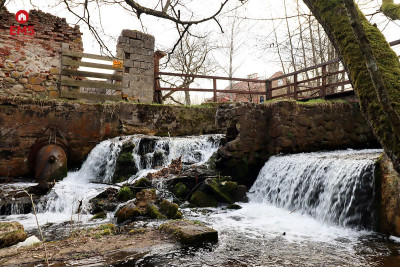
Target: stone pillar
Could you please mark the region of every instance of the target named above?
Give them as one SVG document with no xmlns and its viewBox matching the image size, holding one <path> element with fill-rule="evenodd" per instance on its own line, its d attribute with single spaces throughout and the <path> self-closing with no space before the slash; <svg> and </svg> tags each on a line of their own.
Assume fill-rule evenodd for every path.
<svg viewBox="0 0 400 267">
<path fill-rule="evenodd" d="M 120 57 L 124 59 L 123 89 L 122 90 L 123 97 L 126 97 L 130 100 L 135 100 L 142 103 L 152 103 L 153 99 L 154 85 L 154 44 L 155 40 L 153 36 L 133 30 L 123 30 L 118 40 L 117 49 L 117 57 Z"/>
</svg>

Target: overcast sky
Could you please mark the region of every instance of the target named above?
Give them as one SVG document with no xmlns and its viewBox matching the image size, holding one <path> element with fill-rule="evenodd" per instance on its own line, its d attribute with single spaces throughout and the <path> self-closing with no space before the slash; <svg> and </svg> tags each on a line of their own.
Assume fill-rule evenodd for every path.
<svg viewBox="0 0 400 267">
<path fill-rule="evenodd" d="M 239 16 L 246 18 L 240 38 L 245 39 L 245 44 L 234 59 L 234 63 L 238 68 L 235 77 L 245 77 L 250 74 L 257 73 L 261 77 L 269 77 L 281 68 L 274 49 L 263 51 L 264 45 L 269 46 L 262 40 L 268 40 L 266 36 L 271 36 L 272 30 L 271 21 L 261 19 L 278 18 L 284 17 L 283 1 L 269 0 L 249 0 L 246 4 L 238 9 Z M 142 14 L 142 23 L 133 15 L 119 6 L 115 5 L 104 6 L 99 9 L 94 4 L 90 8 L 94 26 L 100 28 L 99 13 L 101 18 L 101 24 L 104 31 L 103 38 L 111 51 L 115 51 L 116 41 L 122 29 L 133 29 L 146 32 L 155 36 L 156 42 L 156 49 L 165 50 L 170 49 L 178 37 L 176 33 L 174 24 L 164 20 Z M 47 5 L 56 1 L 31 0 L 39 9 L 61 17 L 65 17 L 70 24 L 74 24 L 78 21 L 63 5 L 51 6 Z M 376 22 L 389 41 L 400 39 L 400 23 L 387 22 L 387 18 L 379 14 L 372 17 L 372 22 Z M 184 0 L 192 10 L 196 10 L 196 15 L 200 18 L 211 14 L 219 8 L 219 1 L 211 0 L 196 1 L 192 0 Z M 90 53 L 100 53 L 99 46 L 85 26 L 80 23 L 83 34 L 84 51 Z M 216 22 L 212 21 L 203 25 L 197 26 L 196 32 L 206 31 L 213 32 L 213 38 L 216 42 L 223 36 Z M 21 9 L 29 10 L 33 8 L 29 0 L 10 0 L 6 7 L 13 13 Z M 359 0 L 365 14 L 371 14 L 376 12 L 381 0 Z M 289 15 L 296 15 L 296 0 L 286 0 L 288 7 Z M 217 60 L 223 63 L 227 61 L 227 56 L 221 53 L 216 53 Z M 226 31 L 227 17 L 220 22 Z M 300 0 L 304 14 L 309 11 Z M 144 5 L 155 1 L 139 1 Z M 298 21 L 293 18 L 290 22 L 297 25 Z M 235 6 L 229 6 L 224 12 L 226 12 Z M 275 22 L 282 25 L 285 20 Z M 218 72 L 217 75 L 223 75 L 223 72 Z M 400 54 L 400 47 L 396 49 Z M 400 0 L 396 0 L 395 3 L 400 3 Z M 237 4 L 237 0 L 231 2 Z M 365 6 L 365 2 L 370 3 Z M 184 14 L 184 8 L 181 13 Z"/>
</svg>

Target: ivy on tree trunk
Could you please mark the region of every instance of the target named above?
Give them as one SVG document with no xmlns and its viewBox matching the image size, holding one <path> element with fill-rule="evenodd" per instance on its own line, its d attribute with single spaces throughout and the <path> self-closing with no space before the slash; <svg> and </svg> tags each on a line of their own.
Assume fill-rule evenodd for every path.
<svg viewBox="0 0 400 267">
<path fill-rule="evenodd" d="M 365 37 L 369 44 L 372 55 L 379 70 L 387 98 L 380 101 L 377 92 L 383 88 L 377 88 L 367 66 L 371 62 L 366 62 L 365 51 L 359 44 L 353 30 L 355 26 L 350 19 L 345 6 L 343 0 L 303 0 L 324 28 L 332 42 L 339 52 L 343 63 L 346 69 L 356 94 L 360 100 L 361 110 L 371 126 L 376 136 L 391 159 L 397 171 L 400 171 L 400 139 L 395 130 L 398 122 L 394 126 L 393 123 L 398 119 L 389 112 L 391 108 L 396 116 L 400 110 L 400 65 L 399 60 L 395 52 L 393 51 L 383 35 L 375 26 L 371 25 L 362 13 L 355 7 L 359 15 L 359 21 L 363 26 L 365 33 Z"/>
</svg>

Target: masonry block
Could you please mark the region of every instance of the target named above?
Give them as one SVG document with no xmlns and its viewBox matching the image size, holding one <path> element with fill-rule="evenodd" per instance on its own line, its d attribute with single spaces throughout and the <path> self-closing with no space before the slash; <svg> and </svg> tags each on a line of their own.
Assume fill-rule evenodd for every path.
<svg viewBox="0 0 400 267">
<path fill-rule="evenodd" d="M 149 35 L 133 30 L 123 30 L 118 40 L 117 49 L 117 54 L 124 55 L 124 72 L 122 85 L 123 85 L 122 93 L 134 99 L 138 99 L 139 102 L 146 103 L 150 103 L 153 101 L 154 81 L 154 44 L 155 40 L 153 36 Z"/>
</svg>

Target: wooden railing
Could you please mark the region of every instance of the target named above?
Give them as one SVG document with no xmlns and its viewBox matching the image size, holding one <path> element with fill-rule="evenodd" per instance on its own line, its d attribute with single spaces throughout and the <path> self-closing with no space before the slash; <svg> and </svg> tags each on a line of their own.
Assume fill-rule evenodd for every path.
<svg viewBox="0 0 400 267">
<path fill-rule="evenodd" d="M 85 99 L 93 101 L 118 101 L 122 99 L 122 64 L 123 64 L 121 59 L 98 55 L 71 51 L 70 49 L 63 44 L 61 60 L 61 89 L 60 96 L 64 98 L 73 99 Z M 105 70 L 114 70 L 114 74 L 108 74 L 97 72 L 77 70 L 80 67 L 86 67 Z M 81 61 L 82 58 L 86 58 L 110 62 L 111 64 L 94 63 Z M 104 80 L 99 80 L 87 79 L 90 78 L 98 78 Z"/>
<path fill-rule="evenodd" d="M 265 100 L 285 98 L 285 99 L 306 100 L 317 98 L 333 97 L 353 93 L 353 89 L 339 58 L 335 58 L 327 62 L 313 66 L 280 76 L 265 80 L 255 79 L 247 79 L 212 76 L 184 74 L 155 71 L 155 91 L 181 91 L 204 92 L 213 92 L 213 102 L 218 102 L 218 93 L 242 95 L 256 95 L 265 96 Z M 161 76 L 187 77 L 192 78 L 208 79 L 213 81 L 213 89 L 193 88 L 173 88 L 162 87 L 160 84 Z M 258 90 L 248 90 L 222 90 L 217 88 L 216 80 L 224 80 L 263 84 L 262 86 L 257 86 Z M 391 46 L 400 45 L 400 40 L 389 43 Z"/>
</svg>

